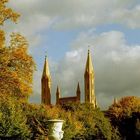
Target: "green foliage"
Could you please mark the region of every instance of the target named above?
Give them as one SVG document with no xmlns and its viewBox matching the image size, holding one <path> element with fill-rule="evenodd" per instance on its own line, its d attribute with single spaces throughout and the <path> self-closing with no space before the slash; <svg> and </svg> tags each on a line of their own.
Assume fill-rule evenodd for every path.
<svg viewBox="0 0 140 140">
<path fill-rule="evenodd" d="M 32 140 L 38 139 L 41 140 L 43 139 L 44 140 L 46 136 L 48 133 L 48 122 L 46 122 L 50 119 L 52 119 L 63 118 L 60 116 L 63 116 L 63 110 L 61 110 L 61 109 L 57 107 L 41 105 L 31 104 L 25 103 L 23 107 L 24 112 L 26 115 L 28 119 L 28 124 L 31 130 L 31 131 L 30 135 Z"/>
<path fill-rule="evenodd" d="M 31 104 L 25 103 L 23 107 L 24 113 L 27 117 L 27 123 L 30 128 L 31 132 L 30 135 L 30 139 L 33 140 L 44 140 L 47 134 L 47 127 L 46 123 L 48 119 L 46 111 L 46 107 L 42 105 Z"/>
<path fill-rule="evenodd" d="M 65 128 L 66 133 L 64 135 L 64 139 L 68 139 L 66 138 L 70 137 L 69 134 L 74 133 L 72 137 L 71 135 L 71 139 L 86 139 L 90 140 L 95 139 L 102 139 L 111 140 L 112 134 L 112 128 L 109 121 L 99 109 L 94 109 L 93 105 L 91 104 L 75 104 L 71 103 L 73 104 L 66 104 L 61 107 L 65 109 L 65 110 L 70 111 L 72 115 L 71 117 L 74 121 L 73 122 L 79 122 L 81 124 L 81 128 L 78 133 L 75 134 L 75 131 L 71 131 L 72 129 L 68 130 Z M 73 123 L 71 124 L 70 123 L 68 128 L 72 126 L 70 125 L 75 125 Z"/>
<path fill-rule="evenodd" d="M 41 105 L 26 105 L 24 110 L 29 120 L 28 122 L 30 126 L 32 132 L 32 138 L 36 138 L 40 139 L 44 136 L 48 134 L 48 124 L 47 120 L 50 119 L 62 119 L 65 121 L 63 127 L 64 132 L 64 136 L 63 140 L 71 140 L 69 139 L 77 140 L 82 139 L 80 140 L 85 140 L 100 139 L 111 140 L 113 134 L 114 135 L 115 134 L 114 138 L 118 134 L 114 132 L 113 132 L 109 121 L 99 109 L 94 109 L 92 105 L 93 104 L 75 104 L 71 103 L 73 104 L 67 104 L 62 106 L 62 108 L 59 106 L 51 106 L 53 107 Z"/>
<path fill-rule="evenodd" d="M 18 103 L 17 101 L 16 101 L 12 98 L 5 96 L 1 96 L 0 99 L 0 136 L 13 136 L 18 135 L 18 137 L 22 140 L 22 139 L 26 139 L 27 140 L 30 132 L 28 126 L 26 124 L 26 117 L 23 112 L 21 107 Z"/>
</svg>

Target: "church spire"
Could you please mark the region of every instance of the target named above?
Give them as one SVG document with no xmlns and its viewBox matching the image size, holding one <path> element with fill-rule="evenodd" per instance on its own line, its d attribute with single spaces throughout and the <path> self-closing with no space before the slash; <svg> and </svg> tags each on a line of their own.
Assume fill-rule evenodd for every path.
<svg viewBox="0 0 140 140">
<path fill-rule="evenodd" d="M 42 88 L 42 103 L 47 105 L 51 105 L 51 77 L 49 69 L 49 66 L 48 61 L 46 56 L 45 59 L 44 66 L 43 70 L 41 82 Z"/>
<path fill-rule="evenodd" d="M 90 52 L 90 50 L 88 50 L 87 62 L 86 63 L 85 73 L 88 72 L 89 73 L 93 73 L 94 72 L 93 67 L 92 60 Z"/>
<path fill-rule="evenodd" d="M 95 94 L 94 79 L 94 71 L 92 62 L 91 53 L 90 55 L 90 50 L 88 50 L 88 52 L 86 64 L 84 77 L 85 87 L 85 102 L 91 103 L 95 106 L 93 107 L 96 107 L 96 99 Z"/>
<path fill-rule="evenodd" d="M 50 78 L 49 63 L 48 65 L 47 55 L 46 57 L 45 55 L 45 59 L 43 72 L 42 77 L 49 77 Z"/>
<path fill-rule="evenodd" d="M 59 86 L 57 86 L 56 95 L 56 103 L 58 106 L 59 102 L 60 94 L 60 90 Z"/>
<path fill-rule="evenodd" d="M 80 96 L 81 94 L 79 82 L 78 83 L 76 93 L 77 97 L 77 101 L 80 102 Z"/>
</svg>

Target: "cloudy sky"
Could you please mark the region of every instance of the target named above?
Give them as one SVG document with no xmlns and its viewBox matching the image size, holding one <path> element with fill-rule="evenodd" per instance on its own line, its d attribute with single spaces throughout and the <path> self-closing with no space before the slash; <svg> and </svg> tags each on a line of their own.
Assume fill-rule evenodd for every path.
<svg viewBox="0 0 140 140">
<path fill-rule="evenodd" d="M 29 51 L 33 56 L 37 65 L 37 70 L 34 76 L 34 93 L 31 98 L 31 102 L 40 103 L 40 93 L 41 95 L 40 82 L 44 60 L 44 56 L 47 54 L 49 61 L 50 69 L 52 77 L 52 102 L 55 103 L 55 94 L 56 86 L 58 83 L 61 89 L 62 96 L 71 96 L 75 95 L 76 85 L 79 80 L 82 92 L 82 97 L 84 94 L 83 90 L 84 81 L 84 77 L 83 77 L 87 54 L 88 46 L 89 44 L 94 64 L 95 76 L 96 95 L 98 103 L 101 108 L 110 106 L 114 98 L 120 98 L 123 96 L 128 96 L 132 95 L 136 96 L 140 96 L 140 0 L 65 0 L 10 0 L 9 6 L 13 7 L 17 11 L 21 14 L 20 21 L 15 25 L 8 22 L 6 23 L 5 28 L 8 32 L 19 32 L 27 38 L 30 44 Z"/>
</svg>

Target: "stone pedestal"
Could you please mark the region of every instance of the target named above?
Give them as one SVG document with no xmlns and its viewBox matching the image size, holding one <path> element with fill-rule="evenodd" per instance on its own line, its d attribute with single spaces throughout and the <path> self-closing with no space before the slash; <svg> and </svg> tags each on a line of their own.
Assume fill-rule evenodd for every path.
<svg viewBox="0 0 140 140">
<path fill-rule="evenodd" d="M 62 120 L 54 119 L 52 120 L 48 120 L 48 125 L 49 129 L 48 134 L 48 139 L 51 140 L 61 140 L 63 138 L 63 134 L 64 132 L 62 130 L 63 122 L 65 121 Z"/>
</svg>

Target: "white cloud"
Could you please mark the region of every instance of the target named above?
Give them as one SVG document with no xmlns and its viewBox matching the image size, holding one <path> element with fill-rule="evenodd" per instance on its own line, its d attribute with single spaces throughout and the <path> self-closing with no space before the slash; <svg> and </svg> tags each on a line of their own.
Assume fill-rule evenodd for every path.
<svg viewBox="0 0 140 140">
<path fill-rule="evenodd" d="M 80 27 L 95 27 L 98 25 L 103 24 L 120 23 L 128 26 L 132 28 L 139 28 L 140 26 L 140 3 L 137 2 L 132 0 L 107 0 L 101 1 L 97 0 L 91 1 L 93 0 L 70 0 L 72 1 L 64 0 L 21 0 L 19 1 L 11 0 L 9 5 L 19 12 L 20 14 L 21 12 L 21 20 L 18 25 L 12 27 L 28 35 L 34 34 L 51 26 L 55 28 L 65 28 L 69 29 L 75 27 L 79 28 Z"/>
</svg>

